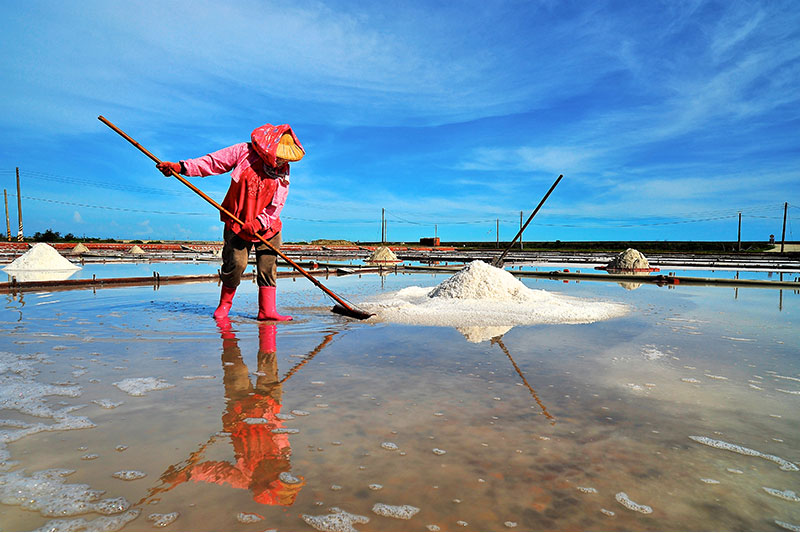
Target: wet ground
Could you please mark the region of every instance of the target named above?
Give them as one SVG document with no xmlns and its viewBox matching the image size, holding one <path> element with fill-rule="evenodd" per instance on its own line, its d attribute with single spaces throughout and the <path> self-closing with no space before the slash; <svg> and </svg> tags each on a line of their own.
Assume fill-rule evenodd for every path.
<svg viewBox="0 0 800 533">
<path fill-rule="evenodd" d="M 306 280 L 279 280 L 279 307 L 296 320 L 276 325 L 256 323 L 256 286 L 244 282 L 235 301 L 230 325 L 209 318 L 219 294 L 215 283 L 5 295 L 0 317 L 0 444 L 0 530 L 67 528 L 205 531 L 312 530 L 317 527 L 371 530 L 776 530 L 800 523 L 800 433 L 800 295 L 786 290 L 688 286 L 623 288 L 616 284 L 524 279 L 528 287 L 629 305 L 626 316 L 589 324 L 516 326 L 495 340 L 473 343 L 453 328 L 355 321 L 329 312 L 329 300 Z M 409 286 L 435 286 L 449 276 L 418 274 L 332 278 L 324 283 L 354 303 Z"/>
</svg>

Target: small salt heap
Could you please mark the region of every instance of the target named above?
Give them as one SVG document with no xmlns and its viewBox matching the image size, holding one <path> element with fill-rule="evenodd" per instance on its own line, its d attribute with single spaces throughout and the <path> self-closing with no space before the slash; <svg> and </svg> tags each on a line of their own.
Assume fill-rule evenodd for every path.
<svg viewBox="0 0 800 533">
<path fill-rule="evenodd" d="M 608 263 L 605 269 L 612 271 L 635 271 L 650 270 L 650 266 L 646 257 L 640 252 L 632 248 L 629 248 L 619 254 Z"/>
<path fill-rule="evenodd" d="M 137 245 L 135 245 L 129 249 L 127 253 L 134 255 L 141 255 L 146 253 L 142 248 Z"/>
<path fill-rule="evenodd" d="M 89 248 L 82 243 L 79 243 L 75 246 L 74 246 L 70 252 L 71 255 L 79 255 L 90 252 Z"/>
<path fill-rule="evenodd" d="M 396 255 L 392 252 L 390 248 L 386 247 L 378 247 L 369 258 L 367 261 L 369 263 L 396 263 L 400 261 Z"/>
<path fill-rule="evenodd" d="M 76 271 L 81 269 L 59 254 L 55 248 L 45 243 L 37 243 L 30 250 L 2 269 L 20 282 L 31 281 L 60 280 L 66 279 Z"/>
</svg>

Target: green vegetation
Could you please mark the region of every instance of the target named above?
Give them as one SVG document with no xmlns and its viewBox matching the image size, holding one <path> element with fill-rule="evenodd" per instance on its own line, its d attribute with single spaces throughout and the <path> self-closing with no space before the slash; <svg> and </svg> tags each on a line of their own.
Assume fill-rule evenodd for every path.
<svg viewBox="0 0 800 533">
<path fill-rule="evenodd" d="M 67 233 L 62 237 L 60 233 L 49 228 L 43 232 L 37 232 L 31 237 L 27 237 L 23 240 L 27 242 L 92 242 L 113 243 L 118 241 L 114 239 L 102 239 L 94 237 L 85 237 L 87 236 L 77 237 L 71 233 Z"/>
</svg>

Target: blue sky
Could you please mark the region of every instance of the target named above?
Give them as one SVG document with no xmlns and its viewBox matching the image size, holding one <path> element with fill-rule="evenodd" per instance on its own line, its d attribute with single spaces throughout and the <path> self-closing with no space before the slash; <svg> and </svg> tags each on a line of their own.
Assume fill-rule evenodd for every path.
<svg viewBox="0 0 800 533">
<path fill-rule="evenodd" d="M 386 208 L 389 240 L 411 242 L 436 234 L 443 240 L 496 240 L 496 220 L 500 220 L 500 240 L 511 239 L 559 173 L 566 176 L 524 234 L 527 240 L 736 240 L 738 212 L 742 213 L 742 239 L 766 240 L 771 232 L 780 238 L 784 202 L 790 203 L 787 239 L 799 239 L 790 224 L 800 215 L 800 13 L 793 1 L 479 1 L 321 2 L 87 1 L 75 2 L 1 2 L 0 67 L 0 181 L 9 194 L 12 227 L 16 227 L 15 166 L 21 169 L 25 234 L 48 229 L 79 235 L 135 239 L 221 239 L 222 228 L 215 210 L 174 179 L 162 178 L 150 161 L 96 119 L 102 114 L 164 160 L 191 158 L 248 139 L 251 130 L 264 123 L 290 123 L 308 151 L 304 160 L 292 166 L 292 189 L 284 213 L 284 241 L 336 238 L 379 241 L 381 209 Z M 194 179 L 195 184 L 221 202 L 229 182 L 228 175 Z"/>
</svg>

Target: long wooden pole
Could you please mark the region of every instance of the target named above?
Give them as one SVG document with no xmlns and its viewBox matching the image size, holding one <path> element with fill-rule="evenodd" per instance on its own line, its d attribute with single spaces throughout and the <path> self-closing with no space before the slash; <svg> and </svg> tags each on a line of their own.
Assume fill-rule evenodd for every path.
<svg viewBox="0 0 800 533">
<path fill-rule="evenodd" d="M 256 234 L 257 238 L 291 266 L 334 300 L 338 305 L 333 308 L 334 312 L 355 318 L 363 319 L 373 315 L 356 308 L 334 293 L 282 252 L 266 240 L 262 235 Z M 243 225 L 242 221 L 179 174 L 172 171 L 173 176 L 200 196 L 239 225 Z M 131 143 L 156 163 L 161 163 L 161 160 L 151 153 L 132 138 L 101 115 L 98 119 Z"/>
<path fill-rule="evenodd" d="M 502 267 L 504 258 L 510 250 L 518 238 L 520 238 L 525 229 L 541 208 L 549 196 L 564 176 L 560 174 L 525 223 L 520 229 L 516 236 L 512 240 L 509 245 L 499 257 L 492 262 L 493 266 Z"/>
<path fill-rule="evenodd" d="M 23 224 L 21 202 L 21 195 L 19 171 L 19 167 L 16 167 L 16 185 L 17 189 L 18 209 L 18 218 L 19 222 L 17 240 L 22 243 L 23 240 Z"/>
<path fill-rule="evenodd" d="M 788 206 L 788 202 L 785 202 L 784 208 L 783 223 L 781 242 L 781 253 L 784 253 L 785 237 Z"/>
<path fill-rule="evenodd" d="M 8 208 L 8 204 L 7 191 L 8 190 L 4 189 L 4 196 L 5 210 L 7 230 L 7 240 L 11 242 L 10 226 L 10 222 Z"/>
</svg>

